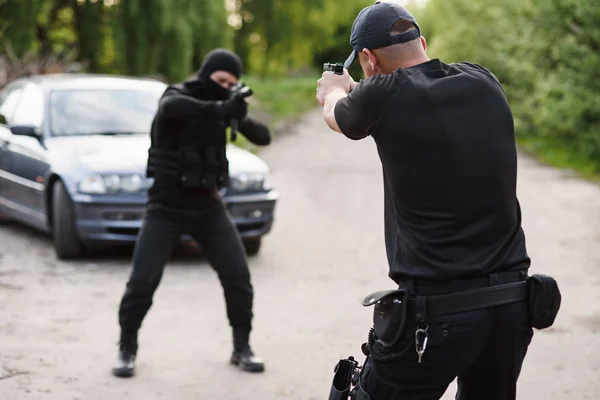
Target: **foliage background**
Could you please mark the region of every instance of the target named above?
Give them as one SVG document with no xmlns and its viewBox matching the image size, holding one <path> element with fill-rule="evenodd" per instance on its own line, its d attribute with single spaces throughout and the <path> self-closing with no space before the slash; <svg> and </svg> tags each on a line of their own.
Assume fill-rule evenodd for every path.
<svg viewBox="0 0 600 400">
<path fill-rule="evenodd" d="M 85 71 L 162 77 L 166 81 L 184 80 L 197 69 L 206 51 L 219 46 L 231 48 L 243 57 L 248 77 L 256 86 L 259 99 L 267 110 L 281 116 L 297 113 L 315 105 L 314 88 L 323 62 L 342 62 L 350 52 L 348 40 L 353 19 L 360 9 L 373 3 L 368 0 L 0 0 L 0 55 L 13 70 L 25 71 L 28 64 L 38 64 L 38 70 L 51 71 L 50 64 L 78 62 Z M 503 84 L 512 106 L 519 142 L 524 149 L 555 165 L 574 167 L 591 177 L 600 173 L 600 0 L 430 0 L 406 5 L 415 15 L 429 44 L 429 55 L 450 62 L 465 60 L 480 63 L 493 71 Z M 356 80 L 363 76 L 356 65 L 350 72 Z"/>
<path fill-rule="evenodd" d="M 574 167 L 587 176 L 597 177 L 600 173 L 600 3 L 596 0 L 466 0 L 430 0 L 425 9 L 419 10 L 419 17 L 431 43 L 430 54 L 449 62 L 468 60 L 480 63 L 491 69 L 503 83 L 512 107 L 518 139 L 523 149 L 539 156 L 542 160 L 561 167 Z"/>
</svg>

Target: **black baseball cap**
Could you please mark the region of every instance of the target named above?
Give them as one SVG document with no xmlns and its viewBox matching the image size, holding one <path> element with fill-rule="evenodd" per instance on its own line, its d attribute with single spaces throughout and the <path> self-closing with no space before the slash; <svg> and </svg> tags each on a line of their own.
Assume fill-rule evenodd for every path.
<svg viewBox="0 0 600 400">
<path fill-rule="evenodd" d="M 421 36 L 420 28 L 417 23 L 413 15 L 405 8 L 395 3 L 382 1 L 377 0 L 374 5 L 362 9 L 357 16 L 353 24 L 351 33 L 350 42 L 353 48 L 353 51 L 343 65 L 347 70 L 354 62 L 358 53 L 365 49 L 376 49 L 399 43 L 405 43 L 416 39 Z M 393 25 L 400 19 L 410 20 L 417 29 L 395 35 L 390 35 Z"/>
</svg>

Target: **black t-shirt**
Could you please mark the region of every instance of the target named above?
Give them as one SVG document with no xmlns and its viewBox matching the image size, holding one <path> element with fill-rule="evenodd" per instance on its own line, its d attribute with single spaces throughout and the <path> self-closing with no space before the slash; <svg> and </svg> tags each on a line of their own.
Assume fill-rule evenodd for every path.
<svg viewBox="0 0 600 400">
<path fill-rule="evenodd" d="M 530 264 L 521 223 L 520 207 L 516 194 L 517 158 L 512 115 L 502 87 L 490 71 L 476 64 L 466 63 L 447 64 L 435 59 L 406 69 L 399 69 L 391 74 L 374 76 L 360 82 L 335 108 L 335 118 L 342 132 L 354 141 L 370 136 L 375 140 L 382 165 L 384 182 L 386 251 L 390 268 L 389 277 L 398 282 L 405 277 L 438 281 L 486 275 L 491 272 L 526 269 Z"/>
</svg>

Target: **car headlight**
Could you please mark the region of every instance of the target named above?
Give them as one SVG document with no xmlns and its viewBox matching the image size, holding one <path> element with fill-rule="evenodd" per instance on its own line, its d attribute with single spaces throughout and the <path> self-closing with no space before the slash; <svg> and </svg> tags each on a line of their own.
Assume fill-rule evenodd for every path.
<svg viewBox="0 0 600 400">
<path fill-rule="evenodd" d="M 234 190 L 238 192 L 242 192 L 265 191 L 271 190 L 271 179 L 268 173 L 267 174 L 261 173 L 240 173 L 230 177 L 230 187 Z"/>
<path fill-rule="evenodd" d="M 268 173 L 264 175 L 263 184 L 263 189 L 264 191 L 268 191 L 272 190 L 274 185 L 272 176 Z"/>
<path fill-rule="evenodd" d="M 144 180 L 141 176 L 137 175 L 133 175 L 125 176 L 121 177 L 120 184 L 121 190 L 126 192 L 133 193 L 138 192 L 145 188 L 145 184 Z"/>
<path fill-rule="evenodd" d="M 89 176 L 81 180 L 78 185 L 78 192 L 86 194 L 114 194 L 119 192 L 132 193 L 136 193 L 148 188 L 150 183 L 145 178 L 138 174 L 132 174 L 122 175 L 112 174 L 110 175 L 95 175 Z"/>
</svg>

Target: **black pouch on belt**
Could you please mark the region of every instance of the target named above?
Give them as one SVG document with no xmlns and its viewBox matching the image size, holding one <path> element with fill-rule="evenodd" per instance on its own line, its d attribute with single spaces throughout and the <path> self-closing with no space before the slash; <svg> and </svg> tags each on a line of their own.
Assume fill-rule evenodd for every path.
<svg viewBox="0 0 600 400">
<path fill-rule="evenodd" d="M 545 329 L 552 326 L 560 308 L 562 297 L 557 283 L 555 279 L 549 276 L 539 274 L 535 274 L 527 278 L 529 298 L 529 317 L 531 326 L 539 330 Z"/>
<path fill-rule="evenodd" d="M 405 330 L 407 315 L 408 293 L 401 288 L 396 290 L 387 290 L 375 292 L 368 295 L 363 301 L 363 306 L 368 306 L 375 305 L 373 317 L 374 326 L 374 330 L 377 337 L 382 344 L 387 347 L 392 346 L 397 343 L 403 335 Z"/>
</svg>

